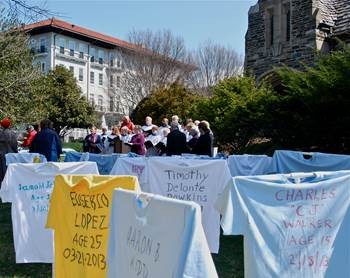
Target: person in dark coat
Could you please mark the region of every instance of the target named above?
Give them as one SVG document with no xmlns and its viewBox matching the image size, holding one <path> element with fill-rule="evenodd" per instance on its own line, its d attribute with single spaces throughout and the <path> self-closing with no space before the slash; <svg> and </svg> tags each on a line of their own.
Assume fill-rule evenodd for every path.
<svg viewBox="0 0 350 278">
<path fill-rule="evenodd" d="M 167 156 L 176 155 L 180 155 L 187 152 L 186 141 L 186 135 L 182 132 L 179 129 L 179 124 L 176 122 L 172 122 L 171 125 L 171 131 L 167 136 L 167 150 L 166 152 Z"/>
<path fill-rule="evenodd" d="M 193 127 L 192 127 L 189 132 L 189 134 L 191 137 L 191 138 L 187 143 L 187 147 L 190 152 L 192 152 L 198 140 L 199 136 L 199 132 L 197 128 Z"/>
<path fill-rule="evenodd" d="M 201 121 L 198 125 L 199 133 L 200 131 L 200 136 L 194 146 L 192 153 L 199 155 L 204 155 L 213 156 L 213 135 L 209 127 L 209 123 L 206 121 Z"/>
<path fill-rule="evenodd" d="M 58 135 L 52 128 L 52 122 L 47 119 L 40 121 L 40 132 L 37 133 L 33 140 L 30 148 L 30 152 L 34 153 L 38 153 L 44 155 L 48 161 L 52 161 L 57 162 L 62 152 L 62 148 L 61 141 Z"/>
<path fill-rule="evenodd" d="M 11 123 L 9 119 L 8 118 L 4 118 L 0 123 L 1 127 L 0 128 L 0 188 L 1 186 L 1 182 L 3 179 L 6 172 L 7 167 L 6 166 L 6 160 L 5 155 L 8 153 L 16 153 L 18 152 L 17 145 L 17 138 L 15 132 L 10 129 Z"/>
<path fill-rule="evenodd" d="M 97 154 L 102 152 L 103 147 L 101 135 L 97 134 L 97 130 L 95 126 L 91 126 L 90 129 L 90 134 L 87 135 L 84 140 L 83 146 L 83 150 L 84 152 L 95 153 Z"/>
</svg>

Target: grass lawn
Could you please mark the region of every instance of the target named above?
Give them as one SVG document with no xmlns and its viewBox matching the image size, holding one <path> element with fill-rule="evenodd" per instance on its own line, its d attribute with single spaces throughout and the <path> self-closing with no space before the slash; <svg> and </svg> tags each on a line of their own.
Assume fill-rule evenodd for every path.
<svg viewBox="0 0 350 278">
<path fill-rule="evenodd" d="M 0 277 L 51 277 L 51 264 L 15 264 L 15 256 L 13 242 L 11 216 L 11 206 L 7 203 L 2 203 L 0 202 Z M 214 256 L 214 261 L 220 278 L 238 278 L 243 277 L 243 241 L 241 236 L 221 236 L 220 243 L 220 254 Z"/>
</svg>

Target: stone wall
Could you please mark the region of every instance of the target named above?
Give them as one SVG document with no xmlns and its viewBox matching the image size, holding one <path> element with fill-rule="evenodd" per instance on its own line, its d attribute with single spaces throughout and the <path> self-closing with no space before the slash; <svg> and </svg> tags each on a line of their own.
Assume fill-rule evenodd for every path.
<svg viewBox="0 0 350 278">
<path fill-rule="evenodd" d="M 313 13 L 315 9 L 314 4 L 312 0 L 290 0 L 291 22 L 291 32 L 290 40 L 286 41 L 282 36 L 281 23 L 281 6 L 282 0 L 259 0 L 257 4 L 250 9 L 248 17 L 248 30 L 246 34 L 246 47 L 245 70 L 252 73 L 258 78 L 265 73 L 277 66 L 287 65 L 296 68 L 303 68 L 304 65 L 312 65 L 315 59 L 316 47 L 316 21 Z M 274 44 L 268 47 L 265 36 L 266 34 L 265 24 L 266 9 L 272 6 L 274 7 L 275 22 L 278 26 L 274 29 L 280 32 L 274 35 Z M 285 5 L 287 1 L 282 2 Z"/>
</svg>

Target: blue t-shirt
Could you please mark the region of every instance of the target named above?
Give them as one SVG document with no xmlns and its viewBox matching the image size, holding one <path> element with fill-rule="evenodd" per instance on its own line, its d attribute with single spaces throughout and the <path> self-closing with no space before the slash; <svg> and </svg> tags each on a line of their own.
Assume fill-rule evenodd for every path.
<svg viewBox="0 0 350 278">
<path fill-rule="evenodd" d="M 91 161 L 96 162 L 99 172 L 102 175 L 109 175 L 112 169 L 118 158 L 118 157 L 122 156 L 126 156 L 126 154 L 116 154 L 118 153 L 104 155 L 106 154 L 83 153 L 77 152 L 67 152 L 65 156 L 65 162 L 89 161 Z"/>
<path fill-rule="evenodd" d="M 242 176 L 261 175 L 268 174 L 273 172 L 272 165 L 272 158 L 266 155 L 253 155 L 245 154 L 243 155 L 230 155 L 227 160 L 231 175 L 233 176 Z"/>
<path fill-rule="evenodd" d="M 226 189 L 218 205 L 222 215 L 222 227 L 225 235 L 244 235 L 245 277 L 279 277 L 283 278 L 302 277 L 350 277 L 350 255 L 349 226 L 350 216 L 349 212 L 350 198 L 350 171 L 334 172 L 298 173 L 293 174 L 246 177 L 239 177 L 233 178 L 234 184 Z"/>
<path fill-rule="evenodd" d="M 341 155 L 335 154 L 321 153 L 317 152 L 307 153 L 296 151 L 278 150 L 274 152 L 273 159 L 273 167 L 275 172 L 278 173 L 306 172 L 323 171 L 329 171 L 350 170 L 350 155 Z"/>
<path fill-rule="evenodd" d="M 36 163 L 47 162 L 46 158 L 44 155 L 37 153 L 9 153 L 5 155 L 6 161 L 6 165 L 8 166 L 9 164 L 16 163 Z"/>
</svg>

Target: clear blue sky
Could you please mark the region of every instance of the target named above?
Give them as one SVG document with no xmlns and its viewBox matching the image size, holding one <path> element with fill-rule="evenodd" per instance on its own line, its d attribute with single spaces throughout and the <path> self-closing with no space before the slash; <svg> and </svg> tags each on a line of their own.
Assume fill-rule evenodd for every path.
<svg viewBox="0 0 350 278">
<path fill-rule="evenodd" d="M 195 48 L 202 42 L 208 39 L 226 46 L 232 47 L 239 53 L 244 54 L 244 36 L 247 29 L 248 8 L 257 2 L 257 0 L 238 0 L 216 1 L 170 1 L 166 0 L 158 1 L 128 1 L 68 0 L 47 0 L 46 3 L 47 8 L 63 15 L 62 19 L 81 26 L 122 39 L 126 39 L 128 31 L 133 29 L 140 30 L 148 28 L 155 31 L 161 29 L 170 29 L 175 35 L 179 35 L 183 37 L 188 48 Z M 27 3 L 43 4 L 43 1 L 32 0 Z"/>
</svg>

